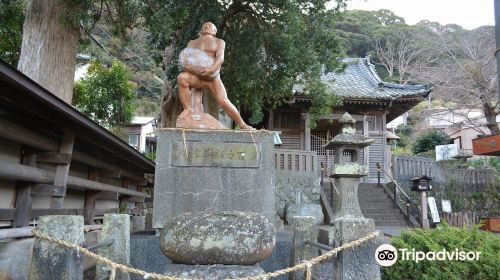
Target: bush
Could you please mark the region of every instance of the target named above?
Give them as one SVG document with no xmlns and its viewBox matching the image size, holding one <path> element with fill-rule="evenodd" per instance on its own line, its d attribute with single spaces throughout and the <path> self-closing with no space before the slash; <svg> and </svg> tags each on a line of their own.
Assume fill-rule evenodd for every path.
<svg viewBox="0 0 500 280">
<path fill-rule="evenodd" d="M 493 168 L 498 171 L 500 171 L 500 157 L 489 157 L 482 159 L 483 158 L 478 158 L 469 160 L 468 163 L 473 167 L 477 169 L 486 168 Z"/>
<path fill-rule="evenodd" d="M 451 140 L 444 132 L 437 130 L 429 130 L 429 131 L 419 136 L 415 141 L 412 147 L 413 154 L 418 155 L 425 152 L 434 150 L 436 145 L 441 145 L 448 144 Z"/>
<path fill-rule="evenodd" d="M 406 249 L 426 252 L 433 251 L 437 252 L 444 249 L 449 252 L 455 252 L 455 250 L 467 252 L 481 252 L 479 260 L 475 261 L 470 261 L 448 260 L 440 261 L 436 260 L 432 261 L 426 260 L 416 262 L 412 260 L 401 260 L 398 249 L 398 261 L 392 266 L 384 268 L 382 272 L 383 279 L 451 279 L 499 279 L 500 269 L 500 237 L 489 232 L 481 231 L 478 226 L 471 228 L 463 228 L 451 227 L 446 224 L 442 224 L 433 230 L 417 230 L 402 232 L 399 237 L 392 238 L 392 245 L 398 248 L 406 248 Z"/>
</svg>

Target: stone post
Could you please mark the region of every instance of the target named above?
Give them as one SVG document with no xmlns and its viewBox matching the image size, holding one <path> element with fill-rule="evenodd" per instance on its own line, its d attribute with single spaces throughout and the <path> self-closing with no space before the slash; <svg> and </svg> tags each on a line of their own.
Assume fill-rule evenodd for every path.
<svg viewBox="0 0 500 280">
<path fill-rule="evenodd" d="M 101 242 L 110 239 L 114 240 L 111 245 L 100 247 L 98 251 L 98 254 L 111 260 L 117 263 L 128 265 L 130 261 L 130 216 L 125 214 L 105 214 L 104 217 L 103 226 L 101 236 Z M 98 262 L 96 270 L 96 279 L 101 279 L 109 276 L 111 268 Z M 116 271 L 116 280 L 129 280 L 130 278 L 128 274 L 120 271 Z"/>
<path fill-rule="evenodd" d="M 29 279 L 35 280 L 39 279 L 42 280 L 49 279 L 56 280 L 83 279 L 83 253 L 78 253 L 76 249 L 69 249 L 48 241 L 37 238 L 34 244 L 33 253 L 29 274 Z M 38 221 L 37 230 L 43 234 L 78 245 L 81 245 L 84 239 L 84 221 L 83 216 L 59 215 L 53 215 L 51 216 L 41 216 Z"/>
<path fill-rule="evenodd" d="M 318 249 L 311 246 L 306 245 L 304 241 L 308 240 L 316 242 L 317 240 L 317 225 L 316 218 L 311 216 L 296 216 L 292 218 L 293 234 L 293 243 L 292 249 L 293 261 L 293 265 L 301 263 L 305 260 L 312 259 L 318 255 Z M 299 279 L 304 279 L 304 275 L 305 271 L 300 271 L 292 274 L 292 279 L 296 280 Z M 314 267 L 312 272 L 317 275 L 318 268 Z"/>
</svg>

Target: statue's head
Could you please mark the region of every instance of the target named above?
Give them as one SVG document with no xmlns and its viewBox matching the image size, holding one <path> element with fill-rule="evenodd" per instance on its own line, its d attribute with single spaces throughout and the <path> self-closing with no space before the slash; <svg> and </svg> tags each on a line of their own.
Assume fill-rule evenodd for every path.
<svg viewBox="0 0 500 280">
<path fill-rule="evenodd" d="M 211 22 L 206 22 L 202 24 L 202 27 L 200 33 L 201 35 L 205 34 L 209 34 L 213 36 L 215 36 L 217 32 L 217 29 L 215 25 Z"/>
</svg>

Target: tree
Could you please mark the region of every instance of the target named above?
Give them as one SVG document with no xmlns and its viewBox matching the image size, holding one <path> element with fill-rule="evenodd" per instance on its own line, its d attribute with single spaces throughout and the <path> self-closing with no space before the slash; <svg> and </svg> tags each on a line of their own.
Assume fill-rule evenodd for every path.
<svg viewBox="0 0 500 280">
<path fill-rule="evenodd" d="M 378 63 L 386 69 L 390 79 L 395 79 L 398 75 L 397 82 L 401 84 L 407 84 L 411 78 L 410 74 L 411 70 L 422 58 L 427 50 L 426 48 L 420 47 L 416 43 L 413 37 L 414 29 L 404 26 L 400 26 L 392 30 L 392 34 L 386 34 L 385 36 L 377 38 L 373 46 L 377 57 Z"/>
<path fill-rule="evenodd" d="M 137 16 L 137 0 L 47 0 L 43 1 L 33 0 L 27 0 L 25 18 L 23 28 L 21 52 L 18 69 L 22 72 L 66 102 L 71 104 L 73 88 L 77 48 L 81 34 L 91 30 L 95 22 L 100 19 L 102 13 L 106 13 L 106 20 L 112 22 L 116 33 L 125 34 L 123 30 L 131 26 Z"/>
<path fill-rule="evenodd" d="M 339 99 L 327 94 L 326 89 L 319 81 L 322 71 L 339 68 L 342 51 L 332 27 L 337 10 L 326 10 L 325 5 L 326 1 L 310 1 L 302 0 L 286 1 L 282 0 L 264 1 L 181 1 L 163 0 L 154 2 L 144 2 L 143 10 L 146 25 L 151 34 L 152 44 L 165 51 L 164 60 L 167 76 L 164 92 L 162 122 L 170 127 L 180 110 L 175 85 L 179 69 L 176 57 L 189 40 L 197 37 L 202 22 L 211 21 L 218 27 L 218 36 L 226 41 L 226 49 L 225 60 L 221 74 L 231 100 L 245 113 L 249 113 L 249 119 L 252 124 L 259 123 L 263 117 L 263 108 L 270 109 L 292 98 L 292 88 L 299 76 L 308 87 L 306 90 L 313 96 L 313 107 L 311 111 L 315 115 L 326 112 L 328 105 L 339 104 Z M 345 1 L 339 0 L 338 4 L 343 5 Z"/>
<path fill-rule="evenodd" d="M 22 28 L 24 19 L 24 15 L 23 11 L 24 7 L 22 0 L 2 0 L 0 3 L 0 58 L 4 60 L 8 63 L 15 66 L 19 59 L 22 35 Z"/>
<path fill-rule="evenodd" d="M 500 134 L 500 129 L 495 119 L 500 113 L 500 107 L 497 92 L 496 69 L 495 59 L 493 54 L 495 50 L 494 28 L 490 26 L 480 27 L 474 30 L 465 30 L 456 25 L 448 25 L 442 26 L 436 23 L 423 22 L 416 25 L 423 29 L 422 35 L 416 39 L 426 56 L 420 58 L 420 63 L 410 69 L 413 81 L 424 81 L 432 83 L 434 88 L 433 96 L 437 97 L 445 101 L 450 101 L 454 103 L 452 110 L 475 108 L 481 108 L 486 120 L 486 125 L 492 134 Z"/>
<path fill-rule="evenodd" d="M 130 123 L 132 119 L 134 110 L 133 103 L 136 97 L 135 86 L 130 80 L 130 75 L 125 64 L 118 61 L 113 61 L 111 67 L 106 67 L 98 61 L 92 61 L 87 71 L 87 76 L 75 83 L 74 92 L 74 98 L 73 102 L 75 107 L 84 114 L 106 128 L 110 128 L 119 127 Z"/>
<path fill-rule="evenodd" d="M 353 10 L 346 10 L 338 15 L 336 18 L 334 27 L 336 31 L 341 39 L 342 43 L 347 49 L 347 55 L 353 57 L 363 57 L 369 54 L 372 54 L 374 44 L 377 39 L 384 38 L 393 33 L 395 28 L 402 26 L 406 26 L 404 19 L 396 15 L 392 11 L 386 10 L 373 11 Z"/>
<path fill-rule="evenodd" d="M 440 145 L 449 144 L 450 138 L 443 131 L 435 130 L 431 130 L 419 136 L 415 141 L 412 147 L 412 152 L 417 155 L 435 149 L 435 146 Z"/>
</svg>

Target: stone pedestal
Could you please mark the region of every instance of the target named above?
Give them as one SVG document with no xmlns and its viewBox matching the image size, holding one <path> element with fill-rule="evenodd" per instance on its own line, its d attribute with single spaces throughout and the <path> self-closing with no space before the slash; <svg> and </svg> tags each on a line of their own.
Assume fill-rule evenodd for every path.
<svg viewBox="0 0 500 280">
<path fill-rule="evenodd" d="M 375 252 L 377 248 L 383 241 L 379 238 L 375 238 L 360 245 L 350 250 L 345 250 L 339 253 L 334 262 L 334 269 L 335 275 L 334 279 L 348 280 L 365 279 L 380 279 L 380 268 L 375 259 Z M 334 220 L 334 232 L 335 240 L 341 245 L 363 237 L 375 231 L 374 223 L 372 219 L 358 218 L 339 218 Z"/>
<path fill-rule="evenodd" d="M 264 215 L 270 220 L 274 220 L 274 202 L 275 190 L 274 185 L 273 146 L 273 134 L 265 131 L 202 130 L 162 129 L 155 133 L 158 139 L 155 178 L 155 189 L 153 215 L 153 228 L 162 228 L 170 218 L 183 213 L 222 210 L 231 210 L 257 212 Z"/>
<path fill-rule="evenodd" d="M 363 218 L 363 215 L 360 209 L 358 198 L 358 191 L 359 177 L 343 177 L 335 179 L 335 187 L 336 185 L 339 192 L 339 199 L 335 211 L 334 216 L 334 220 L 341 217 L 350 218 Z"/>
<path fill-rule="evenodd" d="M 333 228 L 333 236 L 337 245 L 342 245 L 366 236 L 375 231 L 375 225 L 373 219 L 364 218 L 361 212 L 358 200 L 358 192 L 359 178 L 340 177 L 336 181 L 336 185 L 339 192 L 339 201 L 334 215 Z M 380 269 L 375 259 L 374 253 L 377 247 L 382 243 L 380 239 L 373 239 L 351 250 L 343 250 L 334 261 L 334 265 L 335 279 L 353 279 L 380 279 Z"/>
</svg>

